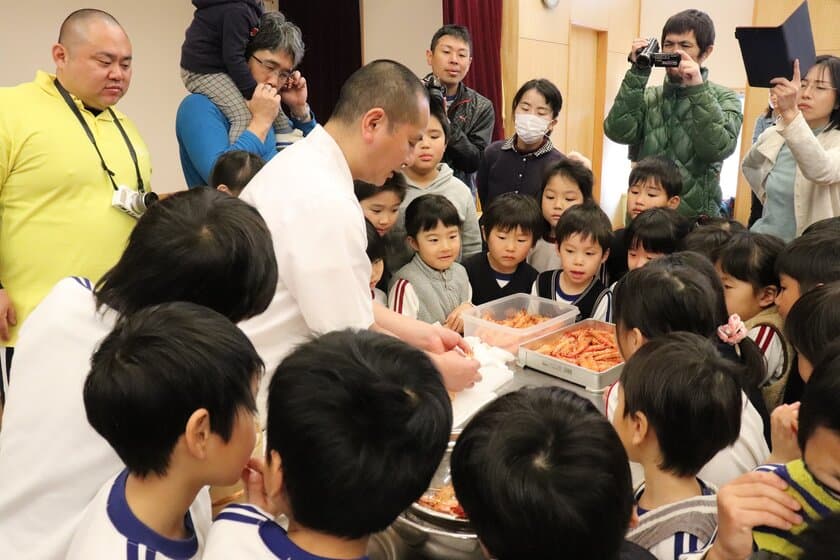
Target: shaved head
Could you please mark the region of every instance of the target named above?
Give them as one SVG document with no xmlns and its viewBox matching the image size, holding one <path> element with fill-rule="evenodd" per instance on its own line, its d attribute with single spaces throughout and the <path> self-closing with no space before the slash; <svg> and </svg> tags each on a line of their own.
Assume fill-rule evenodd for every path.
<svg viewBox="0 0 840 560">
<path fill-rule="evenodd" d="M 108 13 L 97 9 L 86 8 L 74 11 L 65 19 L 60 28 L 58 43 L 68 47 L 84 41 L 88 35 L 88 30 L 91 23 L 98 22 L 116 26 L 122 29 L 122 27 L 114 17 Z"/>
</svg>

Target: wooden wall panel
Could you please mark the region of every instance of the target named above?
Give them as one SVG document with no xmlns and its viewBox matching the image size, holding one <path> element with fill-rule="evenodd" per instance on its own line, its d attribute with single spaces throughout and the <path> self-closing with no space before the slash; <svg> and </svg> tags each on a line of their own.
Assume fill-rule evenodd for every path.
<svg viewBox="0 0 840 560">
<path fill-rule="evenodd" d="M 609 11 L 608 32 L 608 52 L 624 53 L 625 59 L 633 40 L 638 34 L 640 11 L 640 0 L 612 0 Z"/>
<path fill-rule="evenodd" d="M 572 25 L 570 31 L 570 40 L 568 64 L 569 74 L 575 77 L 568 83 L 567 104 L 574 111 L 567 111 L 565 145 L 569 151 L 577 151 L 591 159 L 594 154 L 595 108 L 598 59 L 598 32 L 589 28 Z"/>
<path fill-rule="evenodd" d="M 573 25 L 601 31 L 609 29 L 611 5 L 617 3 L 612 0 L 571 0 L 570 13 L 570 23 Z M 570 42 L 574 40 L 571 35 L 570 31 Z"/>
<path fill-rule="evenodd" d="M 539 0 L 519 0 L 517 3 L 519 11 L 519 34 L 521 38 L 568 44 L 569 38 L 569 27 L 571 4 L 569 0 L 562 0 L 557 7 L 550 10 L 544 7 Z"/>
</svg>

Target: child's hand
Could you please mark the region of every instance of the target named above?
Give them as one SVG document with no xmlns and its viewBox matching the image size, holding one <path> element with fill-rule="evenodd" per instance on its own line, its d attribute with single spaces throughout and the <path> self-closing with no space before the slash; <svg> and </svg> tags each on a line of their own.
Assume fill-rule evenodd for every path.
<svg viewBox="0 0 840 560">
<path fill-rule="evenodd" d="M 268 127 L 272 125 L 278 114 L 280 109 L 280 97 L 277 90 L 270 84 L 265 83 L 257 85 L 251 98 L 247 103 L 248 108 L 252 115 L 252 119 L 262 125 L 268 124 Z"/>
<path fill-rule="evenodd" d="M 257 458 L 251 457 L 242 472 L 242 478 L 245 494 L 245 501 L 248 503 L 258 507 L 267 513 L 276 516 L 279 512 L 279 508 L 271 501 L 266 492 L 263 471 L 265 467 L 264 460 Z"/>
<path fill-rule="evenodd" d="M 427 353 L 428 356 L 440 373 L 447 390 L 451 392 L 458 392 L 474 386 L 478 382 L 483 378 L 479 372 L 480 363 L 473 358 L 465 356 L 461 351 L 451 350 L 441 354 Z"/>
<path fill-rule="evenodd" d="M 801 516 L 797 513 L 801 508 L 800 504 L 784 491 L 787 485 L 783 480 L 773 473 L 761 472 L 751 472 L 743 475 L 722 487 L 717 497 L 718 509 L 718 533 L 715 543 L 706 556 L 706 560 L 743 560 L 749 557 L 752 552 L 753 542 L 752 531 L 754 527 L 764 525 L 785 531 L 802 522 Z"/>
<path fill-rule="evenodd" d="M 798 418 L 800 403 L 797 402 L 789 405 L 783 404 L 774 409 L 771 415 L 771 436 L 772 452 L 767 462 L 778 463 L 785 463 L 801 458 L 801 452 L 797 442 L 798 424 Z"/>
<path fill-rule="evenodd" d="M 469 302 L 465 302 L 456 308 L 449 314 L 444 323 L 444 327 L 448 328 L 463 335 L 464 325 L 461 315 L 464 311 L 473 307 L 473 305 Z"/>
</svg>

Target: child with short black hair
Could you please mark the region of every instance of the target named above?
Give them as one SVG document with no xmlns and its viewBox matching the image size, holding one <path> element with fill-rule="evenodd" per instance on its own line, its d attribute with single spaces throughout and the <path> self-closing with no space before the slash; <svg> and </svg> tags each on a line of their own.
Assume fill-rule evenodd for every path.
<svg viewBox="0 0 840 560">
<path fill-rule="evenodd" d="M 463 264 L 467 272 L 472 289 L 472 304 L 479 305 L 509 295 L 520 293 L 530 293 L 538 272 L 525 261 L 529 252 L 541 234 L 543 222 L 539 207 L 533 196 L 517 193 L 505 193 L 495 198 L 484 212 L 482 218 L 488 251 L 473 256 L 465 260 Z"/>
<path fill-rule="evenodd" d="M 373 300 L 387 306 L 387 295 L 381 290 L 376 287 L 382 278 L 384 270 L 385 246 L 385 242 L 382 236 L 380 236 L 375 227 L 370 221 L 366 219 L 367 243 L 366 253 L 371 263 L 371 270 L 370 287 Z"/>
<path fill-rule="evenodd" d="M 460 235 L 461 221 L 457 209 L 445 196 L 434 194 L 427 194 L 414 199 L 406 209 L 405 220 L 407 239 L 415 254 L 411 261 L 396 272 L 391 279 L 388 297 L 389 307 L 398 313 L 430 323 L 437 322 L 456 331 L 464 329 L 460 313 L 471 306 L 472 291 L 465 268 L 456 261 L 460 251 Z"/>
<path fill-rule="evenodd" d="M 429 121 L 421 139 L 415 146 L 413 163 L 402 170 L 407 182 L 406 195 L 400 207 L 400 216 L 393 231 L 394 237 L 406 237 L 405 211 L 410 203 L 417 198 L 429 194 L 444 195 L 457 209 L 462 225 L 462 244 L 459 261 L 482 251 L 482 241 L 474 198 L 468 186 L 455 175 L 453 169 L 442 161 L 449 137 L 449 122 L 441 101 L 433 97 L 429 101 L 430 113 Z M 404 252 L 387 265 L 399 268 L 408 263 L 414 255 L 411 249 L 403 244 Z"/>
<path fill-rule="evenodd" d="M 753 531 L 753 538 L 759 549 L 780 555 L 785 558 L 798 558 L 801 552 L 796 542 L 797 536 L 814 523 L 833 513 L 840 513 L 840 480 L 837 475 L 840 470 L 840 345 L 834 344 L 815 366 L 805 390 L 799 415 L 797 438 L 802 458 L 783 464 L 770 464 L 758 469 L 774 473 L 787 483 L 786 492 L 800 504 L 802 522 L 786 531 L 767 527 L 756 527 Z"/>
<path fill-rule="evenodd" d="M 795 239 L 783 249 L 776 260 L 776 270 L 779 276 L 780 290 L 775 302 L 782 317 L 786 318 L 789 311 L 795 302 L 808 291 L 822 284 L 840 280 L 840 237 L 832 230 L 817 231 Z"/>
<path fill-rule="evenodd" d="M 679 560 L 681 554 L 695 552 L 705 546 L 712 538 L 717 522 L 715 488 L 697 476 L 702 467 L 720 451 L 735 442 L 739 436 L 741 420 L 741 389 L 736 365 L 719 354 L 714 344 L 706 338 L 690 333 L 670 333 L 649 341 L 629 358 L 623 367 L 617 406 L 613 422 L 631 461 L 643 465 L 645 482 L 634 491 L 639 525 L 628 532 L 627 539 L 649 550 L 660 560 Z"/>
<path fill-rule="evenodd" d="M 598 277 L 599 270 L 608 257 L 612 236 L 612 228 L 608 217 L 594 201 L 590 200 L 566 210 L 559 219 L 555 230 L 556 250 L 559 254 L 561 265 L 559 269 L 546 271 L 539 274 L 532 290 L 534 295 L 554 300 L 560 300 L 578 307 L 579 311 L 577 321 L 590 318 L 607 289 Z"/>
<path fill-rule="evenodd" d="M 723 218 L 712 218 L 704 217 L 698 223 L 694 230 L 687 235 L 684 242 L 684 250 L 699 253 L 705 256 L 713 263 L 717 262 L 720 250 L 735 233 L 747 231 L 743 225 L 735 220 Z"/>
<path fill-rule="evenodd" d="M 799 398 L 812 374 L 813 368 L 823 355 L 830 352 L 833 344 L 840 344 L 840 281 L 816 287 L 805 294 L 792 306 L 784 325 L 784 333 L 796 353 L 796 367 L 785 387 L 785 403 L 775 409 L 772 415 L 772 453 L 767 462 L 787 462 L 801 457 L 796 442 L 796 436 L 798 428 Z"/>
<path fill-rule="evenodd" d="M 772 235 L 745 231 L 733 235 L 720 250 L 715 266 L 722 281 L 728 314 L 737 314 L 744 321 L 749 337 L 753 339 L 761 350 L 767 365 L 766 377 L 759 383 L 768 411 L 772 410 L 781 403 L 784 389 L 794 357 L 793 351 L 783 334 L 783 321 L 774 302 L 779 290 L 779 278 L 775 271 L 776 256 L 784 249 L 784 241 Z"/>
<path fill-rule="evenodd" d="M 663 156 L 649 156 L 636 163 L 631 170 L 628 180 L 628 186 L 626 208 L 631 223 L 644 211 L 653 208 L 665 208 L 676 209 L 679 205 L 683 182 L 681 173 L 673 161 Z M 625 228 L 616 229 L 607 265 L 609 282 L 617 282 L 627 271 L 627 253 L 630 245 L 625 239 Z"/>
<path fill-rule="evenodd" d="M 407 184 L 404 177 L 401 173 L 394 173 L 381 187 L 359 180 L 354 180 L 354 192 L 363 210 L 365 217 L 376 229 L 379 235 L 383 236 L 390 232 L 396 223 L 400 210 L 400 206 L 406 195 Z"/>
<path fill-rule="evenodd" d="M 311 560 L 316 558 L 365 558 L 369 535 L 386 529 L 400 513 L 425 492 L 448 444 L 452 423 L 451 403 L 438 371 L 425 354 L 392 337 L 370 331 L 334 331 L 298 347 L 279 366 L 270 384 L 265 461 L 252 460 L 248 481 L 248 505 L 231 505 L 218 515 L 210 534 L 203 560 L 227 560 L 231 558 Z M 274 516 L 281 513 L 288 517 L 288 530 L 275 523 Z"/>
<path fill-rule="evenodd" d="M 594 177 L 591 170 L 580 161 L 566 157 L 546 169 L 539 198 L 544 222 L 543 232 L 528 257 L 527 262 L 539 272 L 558 268 L 561 266 L 554 235 L 558 220 L 568 208 L 592 200 Z"/>
<path fill-rule="evenodd" d="M 666 207 L 654 207 L 641 212 L 622 232 L 622 236 L 626 245 L 621 251 L 626 254 L 626 266 L 630 271 L 643 266 L 653 259 L 679 251 L 682 245 L 682 240 L 688 232 L 691 223 L 677 211 Z M 613 322 L 613 310 L 612 295 L 616 282 L 613 282 L 610 286 L 591 317 L 606 322 Z"/>
<path fill-rule="evenodd" d="M 243 150 L 235 150 L 223 153 L 217 160 L 209 176 L 209 186 L 226 193 L 237 197 L 250 181 L 266 163 L 259 155 Z"/>
<path fill-rule="evenodd" d="M 116 558 L 134 550 L 135 557 L 200 558 L 211 516 L 209 500 L 199 497 L 206 485 L 229 486 L 237 481 L 253 450 L 256 439 L 254 418 L 256 388 L 263 365 L 251 342 L 229 319 L 214 311 L 192 303 L 176 302 L 147 308 L 121 320 L 92 356 L 90 373 L 84 385 L 84 403 L 90 425 L 115 449 L 126 468 L 106 483 L 85 511 L 67 554 L 67 559 Z"/>
<path fill-rule="evenodd" d="M 458 437 L 451 459 L 452 480 L 458 498 L 481 542 L 492 557 L 501 560 L 518 560 L 524 558 L 584 558 L 617 559 L 625 544 L 624 535 L 631 520 L 632 490 L 626 454 L 616 433 L 606 420 L 588 400 L 560 387 L 524 388 L 500 397 L 479 411 Z"/>
<path fill-rule="evenodd" d="M 732 345 L 719 339 L 718 327 L 726 321 L 725 301 L 720 281 L 711 263 L 699 254 L 684 252 L 661 257 L 636 270 L 628 272 L 617 284 L 614 291 L 614 314 L 619 351 L 626 360 L 652 339 L 677 331 L 689 332 L 706 338 L 716 345 L 722 355 L 737 365 L 743 365 L 741 379 L 743 388 L 741 414 L 741 432 L 735 444 L 721 451 L 704 466 L 699 475 L 703 479 L 720 486 L 763 463 L 769 454 L 768 443 L 770 439 L 769 420 L 764 402 L 755 380 L 763 376 L 763 359 L 754 342 L 748 338 Z M 607 415 L 612 418 L 617 407 L 617 383 L 610 388 L 607 395 Z"/>
</svg>

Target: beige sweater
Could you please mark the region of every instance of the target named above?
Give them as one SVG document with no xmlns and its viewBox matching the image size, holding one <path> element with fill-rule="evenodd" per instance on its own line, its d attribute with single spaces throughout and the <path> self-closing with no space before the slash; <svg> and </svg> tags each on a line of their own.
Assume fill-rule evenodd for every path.
<svg viewBox="0 0 840 560">
<path fill-rule="evenodd" d="M 742 162 L 742 171 L 752 189 L 761 201 L 765 200 L 764 184 L 775 163 L 776 158 L 783 144 L 787 144 L 797 163 L 796 173 L 793 187 L 797 236 L 811 224 L 822 219 L 840 215 L 840 130 L 835 129 L 814 135 L 801 113 L 787 126 L 781 121 L 761 134 Z"/>
</svg>

